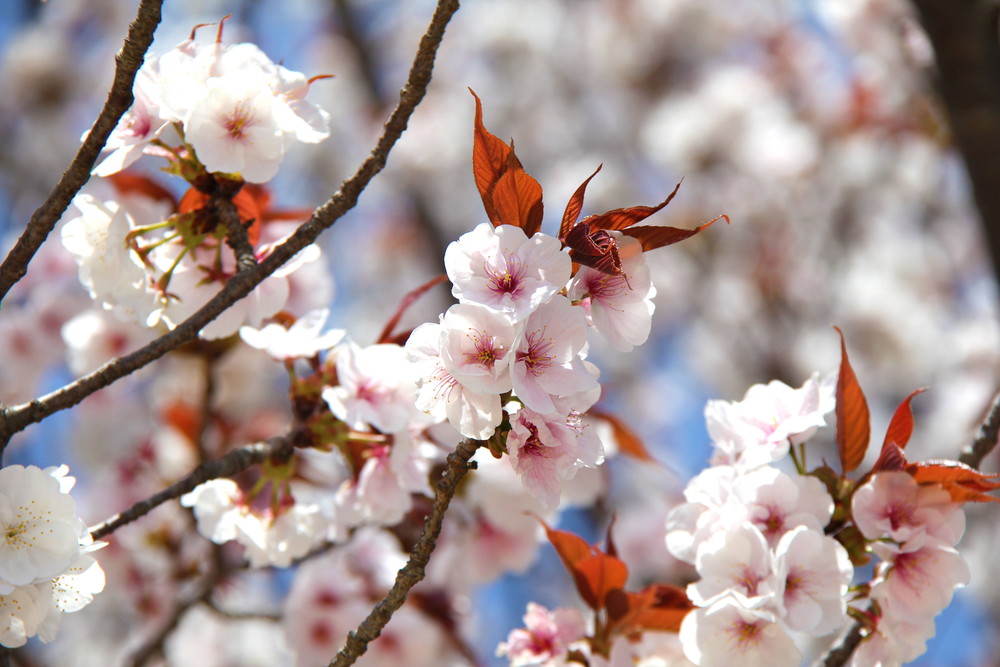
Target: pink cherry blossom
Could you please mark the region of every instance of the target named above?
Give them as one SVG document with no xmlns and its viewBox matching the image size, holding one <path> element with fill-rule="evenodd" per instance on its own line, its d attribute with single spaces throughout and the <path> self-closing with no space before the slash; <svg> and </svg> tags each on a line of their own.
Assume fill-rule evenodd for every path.
<svg viewBox="0 0 1000 667">
<path fill-rule="evenodd" d="M 489 223 L 483 223 L 448 246 L 445 253 L 445 265 L 448 276 L 453 284 L 453 295 L 462 303 L 476 303 L 506 314 L 516 322 L 520 322 L 563 287 L 570 276 L 571 264 L 568 254 L 561 251 L 561 244 L 558 239 L 537 232 L 530 240 L 520 228 L 507 225 L 496 227 Z"/>
<path fill-rule="evenodd" d="M 575 609 L 561 608 L 550 611 L 544 607 L 533 602 L 529 602 L 524 617 L 525 628 L 513 630 L 509 635 L 507 641 L 500 644 L 497 649 L 497 656 L 506 655 L 510 661 L 511 667 L 524 667 L 530 665 L 536 665 L 542 667 L 557 667 L 568 664 L 566 659 L 570 644 L 584 637 L 587 630 L 586 623 L 581 613 Z"/>
<path fill-rule="evenodd" d="M 748 519 L 759 529 L 773 549 L 786 532 L 798 526 L 804 526 L 820 532 L 829 521 L 834 508 L 833 501 L 822 482 L 811 476 L 791 476 L 773 467 L 763 465 L 735 479 L 733 490 L 736 498 L 747 506 Z"/>
<path fill-rule="evenodd" d="M 595 467 L 604 461 L 603 448 L 598 438 L 590 430 L 583 427 L 577 415 L 559 418 L 538 414 L 528 408 L 521 408 L 511 419 L 511 430 L 507 439 L 507 448 L 513 468 L 518 474 L 526 491 L 537 499 L 546 509 L 553 509 L 558 505 L 561 492 L 561 480 L 572 478 L 579 467 Z"/>
<path fill-rule="evenodd" d="M 774 568 L 781 592 L 779 597 L 782 621 L 791 629 L 815 635 L 825 635 L 842 626 L 847 620 L 844 598 L 855 571 L 845 549 L 834 539 L 804 526 L 800 526 L 783 535 L 774 552 Z"/>
<path fill-rule="evenodd" d="M 737 470 L 729 466 L 712 466 L 702 471 L 689 482 L 684 492 L 687 502 L 675 506 L 668 514 L 666 524 L 667 530 L 666 543 L 668 550 L 674 557 L 691 564 L 695 563 L 699 547 L 714 534 L 727 531 L 748 521 L 748 507 L 734 495 L 734 485 L 739 476 Z"/>
<path fill-rule="evenodd" d="M 405 346 L 408 357 L 413 365 L 413 371 L 419 386 L 415 407 L 438 421 L 446 420 L 464 436 L 482 440 L 489 438 L 500 424 L 502 418 L 501 401 L 499 393 L 485 393 L 475 392 L 463 386 L 444 366 L 440 354 L 442 328 L 440 324 L 425 323 L 412 332 Z"/>
<path fill-rule="evenodd" d="M 583 310 L 571 305 L 565 297 L 557 296 L 534 311 L 526 320 L 511 372 L 514 393 L 526 406 L 539 413 L 547 414 L 557 411 L 552 398 L 566 396 L 591 390 L 597 381 L 587 370 L 580 355 L 587 343 L 587 330 Z"/>
<path fill-rule="evenodd" d="M 872 548 L 888 564 L 884 576 L 873 585 L 871 593 L 872 598 L 892 608 L 897 616 L 913 623 L 924 617 L 932 617 L 949 605 L 955 588 L 969 583 L 971 574 L 967 562 L 955 549 L 942 543 L 930 542 L 915 550 L 898 552 L 889 545 L 877 543 Z"/>
<path fill-rule="evenodd" d="M 334 415 L 346 422 L 354 430 L 365 431 L 373 427 L 384 433 L 392 433 L 404 431 L 415 412 L 416 386 L 409 361 L 403 348 L 393 344 L 380 344 L 362 348 L 353 343 L 340 347 L 336 357 L 338 385 L 324 389 L 323 396 Z"/>
<path fill-rule="evenodd" d="M 623 276 L 613 276 L 585 266 L 581 268 L 570 283 L 568 289 L 569 297 L 574 301 L 581 300 L 598 332 L 618 351 L 627 352 L 646 341 L 650 333 L 654 306 L 652 299 L 656 294 L 639 242 L 618 232 L 611 232 L 617 241 L 622 262 Z"/>
<path fill-rule="evenodd" d="M 701 578 L 687 587 L 688 597 L 698 606 L 709 606 L 722 597 L 734 595 L 745 608 L 770 607 L 779 593 L 779 583 L 772 569 L 771 552 L 762 534 L 754 526 L 744 525 L 728 531 L 716 533 L 699 547 L 695 565 Z"/>
<path fill-rule="evenodd" d="M 866 539 L 874 540 L 886 537 L 898 544 L 900 549 L 907 551 L 916 549 L 929 542 L 938 542 L 950 546 L 955 545 L 962 536 L 965 526 L 965 515 L 960 504 L 951 501 L 950 494 L 939 486 L 919 485 L 910 474 L 900 471 L 880 472 L 855 492 L 852 499 L 852 517 Z"/>
<path fill-rule="evenodd" d="M 500 394 L 512 390 L 510 367 L 514 358 L 515 328 L 507 315 L 477 304 L 461 303 L 449 308 L 441 319 L 442 332 L 440 354 L 445 369 L 464 386 L 475 392 Z"/>
<path fill-rule="evenodd" d="M 714 667 L 730 665 L 744 667 L 798 667 L 803 656 L 792 639 L 771 613 L 756 609 L 746 609 L 732 597 L 723 597 L 708 608 L 696 608 L 686 615 L 682 623 L 679 635 L 686 657 L 694 663 L 703 667 Z"/>
<path fill-rule="evenodd" d="M 829 378 L 821 382 L 815 373 L 797 390 L 776 380 L 766 385 L 754 385 L 746 393 L 743 400 L 735 403 L 717 400 L 709 401 L 705 408 L 706 424 L 717 450 L 712 463 L 734 465 L 747 469 L 776 461 L 787 455 L 790 443 L 798 443 L 810 438 L 818 426 L 825 425 L 825 415 L 834 408 L 833 385 Z"/>
</svg>

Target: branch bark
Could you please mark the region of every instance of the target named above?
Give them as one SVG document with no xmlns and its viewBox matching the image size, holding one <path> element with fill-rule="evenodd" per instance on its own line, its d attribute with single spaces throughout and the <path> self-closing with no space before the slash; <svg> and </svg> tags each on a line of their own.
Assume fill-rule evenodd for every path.
<svg viewBox="0 0 1000 667">
<path fill-rule="evenodd" d="M 273 457 L 288 457 L 293 450 L 292 437 L 275 437 L 264 443 L 257 443 L 241 447 L 214 461 L 207 462 L 200 465 L 187 476 L 156 494 L 136 503 L 126 510 L 89 529 L 93 540 L 101 539 L 121 527 L 147 514 L 158 506 L 187 493 L 206 481 L 222 477 L 230 477 L 255 464 L 261 463 Z"/>
<path fill-rule="evenodd" d="M 996 275 L 1000 276 L 1000 188 L 996 187 L 1000 179 L 1000 40 L 998 36 L 998 21 L 1000 9 L 994 0 L 912 0 L 922 25 L 933 47 L 937 68 L 936 85 L 946 109 L 954 139 L 963 157 Z"/>
<path fill-rule="evenodd" d="M 424 578 L 426 566 L 434 549 L 442 527 L 444 516 L 459 483 L 467 471 L 476 467 L 469 460 L 483 443 L 465 438 L 447 458 L 446 467 L 437 486 L 432 512 L 427 518 L 419 539 L 413 548 L 407 563 L 398 573 L 391 589 L 357 628 L 349 634 L 345 645 L 330 663 L 329 667 L 348 667 L 364 654 L 369 643 L 378 637 L 395 612 L 405 601 L 410 590 Z"/>
<path fill-rule="evenodd" d="M 32 215 L 24 231 L 0 267 L 0 302 L 4 298 L 14 284 L 23 277 L 32 258 L 67 209 L 73 198 L 87 181 L 97 158 L 120 119 L 133 103 L 133 87 L 136 74 L 153 39 L 154 32 L 161 19 L 162 0 L 141 0 L 136 17 L 130 25 L 123 47 L 115 56 L 116 68 L 112 86 L 106 101 L 93 126 L 69 166 L 45 201 Z"/>
<path fill-rule="evenodd" d="M 429 27 L 422 38 L 406 83 L 400 93 L 399 102 L 387 120 L 377 144 L 352 177 L 345 181 L 334 195 L 314 211 L 313 215 L 268 256 L 257 264 L 236 274 L 218 294 L 173 330 L 136 351 L 106 363 L 95 371 L 57 390 L 28 403 L 10 407 L 0 413 L 0 453 L 12 435 L 56 412 L 74 406 L 92 393 L 145 366 L 181 345 L 196 338 L 199 331 L 235 302 L 243 297 L 300 251 L 312 243 L 356 204 L 360 195 L 374 177 L 384 168 L 390 151 L 405 130 L 411 115 L 424 96 L 430 81 L 437 52 L 449 20 L 459 8 L 459 0 L 439 0 Z"/>
</svg>

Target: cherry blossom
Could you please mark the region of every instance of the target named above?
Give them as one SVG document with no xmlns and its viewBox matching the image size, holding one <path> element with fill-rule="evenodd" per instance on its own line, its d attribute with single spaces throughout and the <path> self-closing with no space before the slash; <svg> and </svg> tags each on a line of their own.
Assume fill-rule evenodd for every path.
<svg viewBox="0 0 1000 667">
<path fill-rule="evenodd" d="M 16 648 L 24 645 L 28 638 L 36 634 L 39 625 L 43 619 L 44 610 L 37 610 L 35 599 L 40 598 L 40 594 L 33 585 L 17 587 L 4 593 L 0 594 L 0 645 L 11 648 Z"/>
<path fill-rule="evenodd" d="M 790 476 L 774 467 L 764 466 L 746 473 L 735 480 L 733 490 L 735 498 L 747 506 L 747 518 L 762 532 L 772 549 L 787 531 L 798 526 L 804 526 L 820 532 L 829 521 L 834 508 L 833 501 L 823 484 L 815 476 Z"/>
<path fill-rule="evenodd" d="M 79 552 L 79 537 L 87 530 L 76 514 L 76 506 L 72 497 L 62 492 L 59 481 L 49 473 L 34 466 L 11 465 L 0 469 L 0 533 L 4 538 L 0 543 L 0 594 L 10 593 L 15 586 L 44 582 L 65 572 L 75 560 Z"/>
<path fill-rule="evenodd" d="M 507 439 L 507 446 L 511 464 L 520 477 L 524 488 L 546 508 L 553 509 L 558 505 L 561 492 L 561 480 L 572 478 L 579 467 L 595 467 L 604 461 L 603 448 L 598 438 L 581 424 L 578 416 L 572 414 L 562 419 L 536 413 L 528 408 L 522 408 L 511 418 L 511 430 Z"/>
<path fill-rule="evenodd" d="M 581 267 L 568 286 L 568 295 L 574 301 L 581 301 L 597 331 L 618 351 L 627 352 L 646 341 L 650 333 L 654 309 L 653 298 L 656 294 L 640 243 L 633 238 L 624 236 L 621 232 L 610 232 L 618 244 L 622 266 L 623 276 L 610 275 L 585 266 Z"/>
<path fill-rule="evenodd" d="M 418 327 L 411 334 L 405 346 L 408 357 L 413 364 L 413 371 L 418 380 L 419 387 L 415 405 L 420 410 L 438 421 L 446 420 L 464 436 L 484 440 L 490 437 L 501 423 L 502 415 L 500 394 L 493 392 L 475 392 L 462 385 L 445 367 L 440 354 L 442 328 L 440 324 L 427 323 Z"/>
<path fill-rule="evenodd" d="M 464 386 L 476 392 L 501 394 L 512 389 L 510 367 L 514 359 L 515 327 L 507 315 L 473 303 L 460 303 L 449 308 L 441 319 L 442 328 L 440 354 L 445 369 Z"/>
<path fill-rule="evenodd" d="M 918 623 L 921 618 L 932 617 L 950 604 L 955 588 L 969 584 L 971 574 L 967 562 L 954 548 L 940 543 L 926 543 L 917 550 L 897 552 L 890 546 L 877 543 L 872 547 L 886 562 L 887 568 L 883 576 L 872 585 L 871 597 L 892 608 L 897 616 L 913 623 Z"/>
<path fill-rule="evenodd" d="M 868 539 L 875 540 L 886 537 L 898 545 L 900 550 L 909 551 L 914 550 L 929 542 L 938 542 L 950 546 L 956 545 L 965 530 L 965 515 L 960 504 L 953 502 L 948 492 L 938 486 L 919 485 L 912 476 L 904 472 L 889 471 L 877 474 L 868 482 L 857 489 L 852 498 L 852 516 L 857 526 Z"/>
<path fill-rule="evenodd" d="M 853 578 L 854 568 L 845 549 L 832 538 L 805 526 L 800 526 L 783 535 L 774 552 L 774 568 L 781 592 L 779 596 L 781 611 L 780 618 L 791 629 L 814 635 L 825 635 L 843 625 L 847 620 L 844 597 Z"/>
<path fill-rule="evenodd" d="M 286 360 L 298 358 L 310 358 L 325 350 L 331 349 L 341 341 L 347 333 L 341 329 L 334 329 L 321 333 L 329 315 L 329 309 L 312 310 L 299 318 L 288 328 L 272 322 L 261 329 L 245 326 L 239 328 L 239 333 L 244 342 L 254 348 L 263 350 L 276 360 Z"/>
<path fill-rule="evenodd" d="M 446 272 L 453 285 L 453 295 L 462 303 L 479 304 L 508 315 L 516 322 L 520 322 L 563 287 L 570 276 L 571 262 L 567 253 L 562 252 L 559 240 L 538 232 L 529 240 L 522 229 L 508 225 L 495 226 L 484 222 L 448 246 L 445 253 Z"/>
<path fill-rule="evenodd" d="M 416 387 L 411 367 L 403 347 L 392 344 L 380 344 L 362 348 L 352 342 L 340 348 L 336 356 L 336 364 L 338 384 L 323 390 L 323 397 L 336 417 L 345 421 L 352 429 L 366 431 L 373 427 L 384 433 L 403 432 L 415 412 Z"/>
<path fill-rule="evenodd" d="M 686 615 L 682 623 L 679 635 L 687 658 L 697 665 L 704 667 L 714 667 L 724 665 L 738 665 L 748 667 L 798 667 L 803 656 L 792 639 L 771 613 L 756 609 L 747 609 L 731 597 L 722 597 L 710 607 L 696 608 Z"/>
<path fill-rule="evenodd" d="M 580 355 L 586 345 L 586 325 L 582 309 L 572 306 L 566 298 L 557 296 L 533 312 L 526 321 L 511 371 L 512 386 L 515 394 L 526 406 L 537 412 L 545 414 L 557 411 L 551 396 L 559 397 L 589 391 L 598 383 L 583 365 Z"/>
<path fill-rule="evenodd" d="M 708 607 L 723 596 L 733 595 L 747 608 L 771 606 L 779 592 L 779 583 L 772 569 L 771 554 L 764 536 L 754 527 L 745 525 L 729 531 L 717 533 L 699 547 L 696 566 L 701 579 L 688 586 L 688 596 L 697 606 Z"/>
<path fill-rule="evenodd" d="M 523 619 L 525 627 L 511 632 L 506 641 L 501 643 L 497 648 L 496 655 L 501 656 L 506 655 L 510 661 L 511 667 L 524 667 L 530 665 L 537 665 L 541 667 L 558 667 L 568 664 L 566 658 L 570 644 L 584 637 L 587 629 L 586 623 L 581 613 L 575 609 L 561 608 L 550 611 L 537 603 L 529 602 Z"/>
<path fill-rule="evenodd" d="M 790 443 L 797 444 L 811 437 L 817 427 L 825 424 L 825 415 L 834 408 L 832 376 L 821 382 L 816 372 L 800 388 L 794 389 L 777 380 L 765 385 L 753 385 L 746 393 L 743 400 L 739 402 L 712 400 L 706 405 L 705 412 L 707 427 L 716 447 L 716 454 L 712 462 L 751 468 L 776 461 L 787 455 Z"/>
</svg>

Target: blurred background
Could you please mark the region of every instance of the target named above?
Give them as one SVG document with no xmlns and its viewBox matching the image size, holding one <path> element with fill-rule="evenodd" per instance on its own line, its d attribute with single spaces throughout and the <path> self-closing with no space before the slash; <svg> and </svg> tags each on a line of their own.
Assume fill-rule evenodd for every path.
<svg viewBox="0 0 1000 667">
<path fill-rule="evenodd" d="M 931 388 L 913 402 L 917 426 L 908 451 L 911 459 L 958 458 L 1000 387 L 1000 335 L 997 285 L 962 161 L 933 85 L 934 52 L 909 3 L 892 0 L 466 0 L 447 31 L 429 91 L 387 165 L 353 210 L 320 240 L 335 279 L 334 326 L 346 327 L 361 344 L 372 342 L 403 294 L 441 272 L 446 244 L 486 219 L 470 171 L 474 89 L 483 101 L 485 126 L 503 139 L 514 137 L 521 162 L 545 189 L 545 231 L 554 235 L 569 195 L 601 163 L 604 167 L 588 188 L 584 215 L 625 206 L 658 203 L 683 179 L 677 198 L 649 222 L 689 228 L 725 212 L 733 220 L 648 256 L 658 292 L 651 341 L 625 356 L 595 344 L 590 354 L 603 369 L 604 403 L 640 434 L 662 467 L 653 473 L 630 461 L 611 462 L 607 504 L 622 514 L 622 533 L 662 530 L 660 517 L 710 454 L 702 413 L 706 398 L 740 399 L 749 385 L 778 379 L 797 387 L 813 372 L 834 373 L 840 358 L 834 324 L 843 328 L 855 370 L 871 404 L 873 438 L 879 443 L 894 408 L 913 388 Z M 330 140 L 295 150 L 270 188 L 278 205 L 309 210 L 330 196 L 368 153 L 394 103 L 434 4 L 428 0 L 168 0 L 152 51 L 162 53 L 187 37 L 193 26 L 229 15 L 224 41 L 254 41 L 275 61 L 309 75 L 336 75 L 312 86 L 309 98 L 332 113 Z M 0 4 L 0 225 L 9 245 L 70 160 L 103 101 L 113 73 L 113 59 L 137 4 L 127 0 L 8 0 Z M 961 551 L 972 562 L 973 582 L 938 620 L 938 635 L 917 665 L 997 665 L 1000 586 L 992 571 L 1000 541 L 1000 522 L 993 507 L 972 509 Z M 523 576 L 507 578 L 480 594 L 477 651 L 487 665 L 497 642 L 519 623 L 527 599 L 557 605 L 569 591 L 551 558 L 544 558 Z M 5 357 L 0 373 L 0 400 L 23 400 L 65 382 L 64 351 L 53 345 L 50 364 L 38 374 Z M 11 451 L 11 462 L 59 463 L 69 455 L 60 438 L 76 429 L 71 412 L 55 426 L 29 430 Z M 28 294 L 26 285 L 0 310 L 0 342 L 9 352 Z M 441 287 L 407 314 L 406 327 L 435 318 L 450 301 Z M 637 547 L 632 575 L 654 580 L 675 566 Z M 576 513 L 566 524 L 600 539 L 586 513 Z M 55 306 L 47 311 L 56 330 L 70 313 Z M 648 508 L 643 521 L 631 519 L 628 508 Z M 834 440 L 830 427 L 818 436 L 820 444 Z"/>
</svg>

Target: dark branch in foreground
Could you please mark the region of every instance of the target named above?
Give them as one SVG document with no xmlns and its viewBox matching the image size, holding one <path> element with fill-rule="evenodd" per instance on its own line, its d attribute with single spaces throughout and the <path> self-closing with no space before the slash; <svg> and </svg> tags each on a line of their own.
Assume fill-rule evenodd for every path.
<svg viewBox="0 0 1000 667">
<path fill-rule="evenodd" d="M 115 56 L 116 66 L 113 83 L 104 106 L 85 140 L 55 187 L 45 201 L 32 215 L 24 231 L 0 267 L 0 302 L 4 298 L 13 285 L 24 276 L 32 258 L 67 209 L 73 198 L 87 181 L 97 158 L 120 119 L 133 103 L 133 87 L 136 74 L 153 39 L 154 32 L 160 21 L 162 0 L 141 0 L 135 20 L 130 25 L 123 47 Z"/>
<path fill-rule="evenodd" d="M 354 632 L 349 633 L 346 644 L 331 662 L 329 667 L 348 667 L 364 654 L 369 643 L 377 638 L 394 613 L 405 601 L 410 590 L 425 577 L 425 568 L 436 545 L 436 541 L 440 534 L 445 513 L 460 481 L 469 470 L 475 467 L 469 460 L 483 443 L 466 438 L 458 446 L 455 451 L 448 455 L 445 469 L 437 485 L 432 512 L 427 518 L 419 539 L 413 548 L 405 566 L 399 570 L 392 588 Z"/>
<path fill-rule="evenodd" d="M 59 389 L 31 402 L 9 408 L 0 414 L 0 451 L 10 436 L 56 412 L 74 406 L 92 393 L 145 366 L 181 345 L 196 338 L 199 331 L 235 302 L 248 294 L 260 283 L 300 251 L 316 240 L 322 231 L 330 227 L 357 203 L 359 197 L 375 175 L 383 169 L 391 149 L 405 130 L 411 115 L 424 96 L 430 80 L 437 51 L 449 20 L 459 7 L 459 0 L 439 0 L 429 28 L 422 38 L 406 83 L 401 91 L 399 103 L 386 122 L 382 134 L 373 150 L 356 171 L 330 199 L 314 211 L 313 215 L 267 257 L 248 270 L 237 273 L 217 295 L 173 330 L 134 352 L 106 363 L 95 371 Z"/>
<path fill-rule="evenodd" d="M 232 476 L 255 464 L 264 462 L 269 459 L 286 457 L 292 453 L 293 445 L 290 437 L 275 437 L 266 442 L 247 445 L 239 448 L 214 461 L 207 462 L 197 467 L 187 476 L 156 494 L 135 504 L 126 510 L 91 528 L 90 533 L 94 540 L 101 539 L 119 528 L 145 515 L 161 504 L 179 497 L 189 492 L 199 485 L 212 479 Z"/>
<path fill-rule="evenodd" d="M 848 630 L 843 634 L 835 645 L 831 647 L 823 657 L 815 663 L 815 667 L 840 667 L 849 661 L 853 653 L 862 640 L 862 636 L 863 624 L 859 621 L 855 620 Z"/>
</svg>

